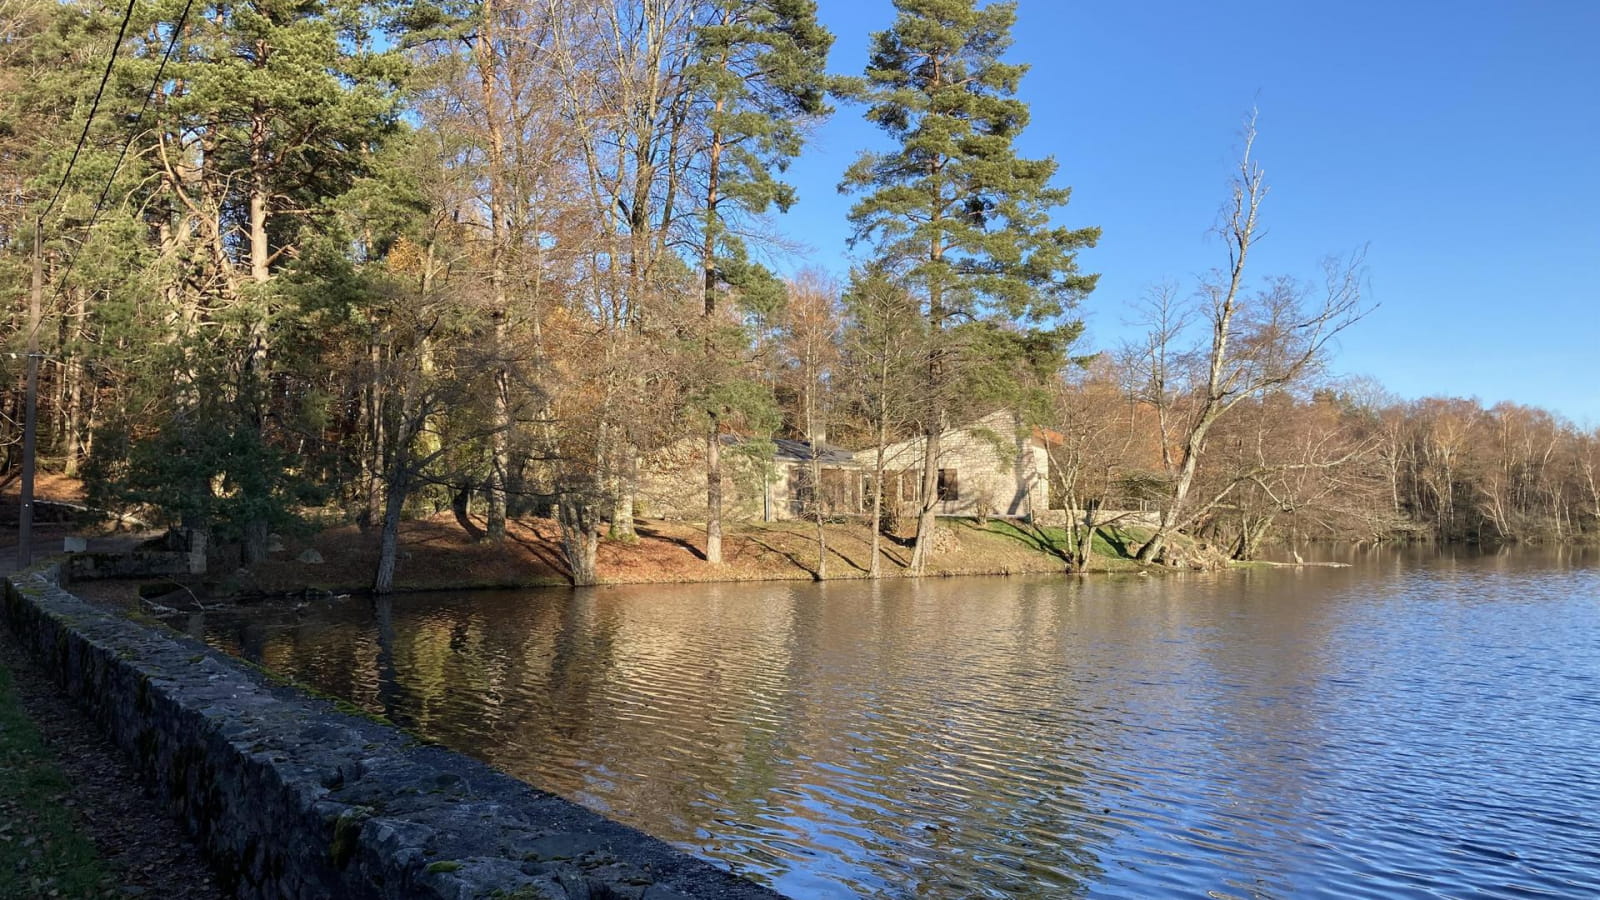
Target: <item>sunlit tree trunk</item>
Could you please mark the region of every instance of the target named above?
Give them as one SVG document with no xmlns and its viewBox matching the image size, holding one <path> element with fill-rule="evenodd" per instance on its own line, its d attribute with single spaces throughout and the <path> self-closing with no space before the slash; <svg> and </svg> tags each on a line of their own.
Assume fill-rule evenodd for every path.
<svg viewBox="0 0 1600 900">
<path fill-rule="evenodd" d="M 510 385 L 505 356 L 509 353 L 507 329 L 508 307 L 506 288 L 507 219 L 506 146 L 504 131 L 505 112 L 501 109 L 497 87 L 501 65 L 497 42 L 499 23 L 494 0 L 484 0 L 475 48 L 476 64 L 480 80 L 483 121 L 487 138 L 485 150 L 488 181 L 489 235 L 489 274 L 491 333 L 494 372 L 491 403 L 490 473 L 487 482 L 487 538 L 496 544 L 504 540 L 506 529 L 507 477 L 509 466 L 509 436 L 511 429 Z"/>
</svg>

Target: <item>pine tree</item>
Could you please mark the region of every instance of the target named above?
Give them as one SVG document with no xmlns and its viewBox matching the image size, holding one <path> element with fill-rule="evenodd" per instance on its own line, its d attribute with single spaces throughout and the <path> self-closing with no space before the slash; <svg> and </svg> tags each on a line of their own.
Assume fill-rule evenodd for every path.
<svg viewBox="0 0 1600 900">
<path fill-rule="evenodd" d="M 147 340 L 121 340 L 107 350 L 125 376 L 118 420 L 105 422 L 110 440 L 98 447 L 100 488 L 125 500 L 154 499 L 195 527 L 237 528 L 246 564 L 263 559 L 270 527 L 285 520 L 299 484 L 315 470 L 305 436 L 324 415 L 321 373 L 329 343 L 315 324 L 343 266 L 317 271 L 330 256 L 317 246 L 331 238 L 332 201 L 350 189 L 397 120 L 396 83 L 400 64 L 394 52 L 373 50 L 366 20 L 371 10 L 356 1 L 272 2 L 250 4 L 220 3 L 192 9 L 179 27 L 181 3 L 164 2 L 141 12 L 142 45 L 120 64 L 122 131 L 132 141 L 123 180 L 133 186 L 114 191 L 102 225 L 144 234 L 148 256 L 124 288 L 103 294 L 93 316 L 158 331 Z M 134 117 L 171 40 L 175 49 L 145 116 Z"/>
<path fill-rule="evenodd" d="M 827 94 L 833 82 L 823 68 L 834 37 L 817 22 L 815 0 L 710 0 L 695 38 L 697 61 L 687 72 L 705 112 L 704 187 L 701 214 L 701 266 L 703 274 L 706 362 L 693 397 L 708 423 L 706 446 L 707 513 L 706 558 L 712 564 L 721 563 L 721 425 L 729 418 L 760 418 L 772 406 L 757 382 L 739 372 L 737 348 L 745 343 L 741 328 L 717 317 L 717 300 L 725 289 L 754 308 L 768 307 L 779 286 L 763 268 L 750 262 L 737 223 L 774 207 L 786 212 L 795 200 L 794 188 L 778 178 L 801 149 L 805 124 L 828 114 Z"/>
<path fill-rule="evenodd" d="M 921 504 L 912 569 L 920 572 L 934 520 L 940 432 L 948 427 L 955 371 L 962 363 L 962 346 L 952 338 L 954 325 L 989 318 L 1009 319 L 1022 328 L 1056 324 L 1066 309 L 1094 287 L 1095 277 L 1078 272 L 1075 252 L 1098 241 L 1098 228 L 1070 229 L 1050 225 L 1050 212 L 1068 202 L 1069 190 L 1050 186 L 1057 167 L 1053 159 L 1028 160 L 1017 155 L 1013 143 L 1029 120 L 1028 106 L 1014 96 L 1026 66 L 1001 62 L 1017 12 L 1015 2 L 977 6 L 977 0 L 896 0 L 897 18 L 891 29 L 874 35 L 867 71 L 868 120 L 882 128 L 898 145 L 887 153 L 864 153 L 847 171 L 841 190 L 865 193 L 849 213 L 855 242 L 871 242 L 881 264 L 895 268 L 920 296 L 931 332 L 926 367 L 928 403 L 920 419 L 925 441 Z"/>
</svg>

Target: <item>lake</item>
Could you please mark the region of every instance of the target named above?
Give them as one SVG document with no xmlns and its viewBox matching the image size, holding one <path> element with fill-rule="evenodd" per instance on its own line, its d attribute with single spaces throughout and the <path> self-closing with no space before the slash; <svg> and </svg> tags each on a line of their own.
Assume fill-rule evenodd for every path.
<svg viewBox="0 0 1600 900">
<path fill-rule="evenodd" d="M 1600 897 L 1600 552 L 1572 549 L 1489 551 L 1432 549 L 1342 551 L 1351 568 L 1255 569 L 1214 574 L 617 587 L 345 600 L 194 616 L 188 627 L 213 644 L 319 687 L 516 775 L 797 897 Z"/>
</svg>

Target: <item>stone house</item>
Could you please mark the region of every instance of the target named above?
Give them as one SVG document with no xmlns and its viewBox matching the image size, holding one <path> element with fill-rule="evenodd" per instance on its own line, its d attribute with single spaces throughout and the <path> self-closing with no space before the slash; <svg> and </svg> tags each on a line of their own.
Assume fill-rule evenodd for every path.
<svg viewBox="0 0 1600 900">
<path fill-rule="evenodd" d="M 849 451 L 823 442 L 784 439 L 771 440 L 771 456 L 745 452 L 758 446 L 736 435 L 722 435 L 723 502 L 724 516 L 731 520 L 781 521 L 812 516 L 814 503 L 821 502 L 824 516 L 860 515 L 863 501 L 861 474 L 856 456 Z M 639 499 L 641 516 L 697 521 L 705 519 L 706 501 L 704 440 L 697 438 L 680 441 L 641 462 Z M 820 471 L 820 490 L 813 488 L 812 467 L 813 453 Z"/>
<path fill-rule="evenodd" d="M 1036 429 L 1023 429 L 1013 411 L 1002 409 L 967 425 L 945 431 L 940 437 L 936 514 L 943 516 L 991 516 L 1025 518 L 1044 513 L 1048 505 L 1048 460 L 1044 434 Z M 926 439 L 920 436 L 885 447 L 885 499 L 895 502 L 902 516 L 913 512 L 920 501 L 922 465 Z M 854 454 L 868 480 L 875 466 L 876 448 L 869 448 Z M 863 502 L 871 503 L 869 489 Z"/>
<path fill-rule="evenodd" d="M 824 517 L 860 515 L 864 501 L 862 473 L 856 456 L 849 451 L 823 442 L 779 439 L 774 441 L 777 447 L 774 457 L 775 476 L 768 486 L 767 521 L 804 518 L 814 515 L 818 504 Z M 813 485 L 812 458 L 816 460 L 820 485 Z"/>
<path fill-rule="evenodd" d="M 770 456 L 741 451 L 759 446 L 734 435 L 723 435 L 724 515 L 731 520 L 781 521 L 810 517 L 819 503 L 825 517 L 868 515 L 876 454 L 875 447 L 853 452 L 822 442 L 774 439 Z M 940 444 L 937 515 L 1025 518 L 1043 513 L 1047 507 L 1048 463 L 1042 432 L 1021 428 L 1014 413 L 1002 409 L 968 425 L 944 432 Z M 705 517 L 704 439 L 685 439 L 642 462 L 639 498 L 641 516 L 699 521 Z M 920 498 L 924 439 L 920 436 L 885 447 L 885 508 L 901 515 L 913 515 Z M 813 485 L 813 453 L 820 470 L 820 484 Z"/>
</svg>

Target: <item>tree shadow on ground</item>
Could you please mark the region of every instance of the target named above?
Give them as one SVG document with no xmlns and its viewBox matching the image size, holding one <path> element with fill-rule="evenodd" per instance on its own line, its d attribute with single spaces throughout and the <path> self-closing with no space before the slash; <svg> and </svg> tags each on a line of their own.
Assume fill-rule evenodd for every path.
<svg viewBox="0 0 1600 900">
<path fill-rule="evenodd" d="M 881 534 L 885 540 L 895 545 L 904 549 L 912 549 L 915 544 L 915 535 L 901 536 L 889 531 L 882 531 Z"/>
<path fill-rule="evenodd" d="M 831 555 L 835 556 L 844 564 L 853 570 L 858 573 L 866 573 L 868 569 L 847 555 L 834 544 L 830 543 L 828 549 Z"/>
<path fill-rule="evenodd" d="M 889 542 L 880 547 L 880 552 L 883 557 L 892 563 L 902 568 L 909 566 L 911 557 L 898 555 L 891 550 L 890 546 L 897 546 L 903 549 L 910 550 L 914 544 L 914 539 L 902 539 L 886 533 L 882 536 Z"/>
<path fill-rule="evenodd" d="M 701 561 L 705 561 L 707 558 L 704 551 L 688 540 L 680 537 L 668 535 L 658 530 L 640 526 L 636 524 L 635 529 L 638 535 L 676 545 L 684 549 Z"/>
<path fill-rule="evenodd" d="M 546 541 L 538 539 L 531 539 L 519 534 L 508 533 L 507 537 L 526 549 L 536 559 L 552 571 L 557 572 L 570 581 L 573 576 L 570 568 L 563 554 Z"/>
<path fill-rule="evenodd" d="M 1133 558 L 1128 546 L 1128 536 L 1119 528 L 1113 525 L 1102 525 L 1097 529 L 1100 535 L 1108 545 L 1115 549 L 1119 556 L 1123 558 Z"/>
<path fill-rule="evenodd" d="M 783 549 L 752 535 L 747 535 L 746 538 L 750 543 L 783 557 L 796 567 L 810 574 L 813 579 L 818 579 L 819 575 L 816 569 L 804 563 L 796 553 Z"/>
<path fill-rule="evenodd" d="M 1068 564 L 1072 561 L 1065 548 L 1050 537 L 1041 526 L 1025 523 L 1000 523 L 1003 527 L 993 527 L 989 524 L 980 524 L 972 521 L 968 526 L 981 532 L 1016 541 L 1036 552 L 1055 557 Z"/>
</svg>

